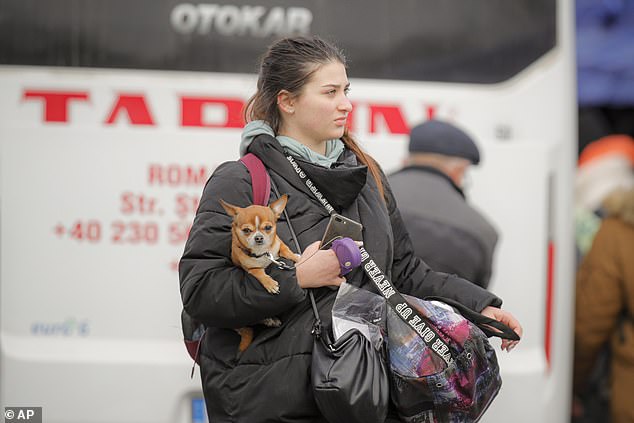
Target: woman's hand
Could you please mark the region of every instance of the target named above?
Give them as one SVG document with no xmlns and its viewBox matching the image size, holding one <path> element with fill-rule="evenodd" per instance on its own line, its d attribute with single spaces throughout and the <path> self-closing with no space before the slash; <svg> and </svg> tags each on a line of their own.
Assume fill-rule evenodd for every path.
<svg viewBox="0 0 634 423">
<path fill-rule="evenodd" d="M 303 288 L 315 288 L 325 286 L 340 286 L 346 279 L 340 276 L 341 271 L 340 264 L 334 251 L 330 249 L 324 250 L 319 250 L 320 241 L 316 241 L 308 246 L 300 257 L 299 261 L 295 264 L 296 270 L 296 275 L 299 286 Z"/>
<path fill-rule="evenodd" d="M 510 313 L 502 309 L 491 306 L 487 306 L 484 310 L 482 310 L 481 314 L 498 321 L 502 322 L 518 334 L 519 337 L 521 338 L 523 331 L 521 326 L 518 320 Z M 509 353 L 520 341 L 515 341 L 504 339 L 502 339 L 502 343 L 501 348 Z"/>
</svg>

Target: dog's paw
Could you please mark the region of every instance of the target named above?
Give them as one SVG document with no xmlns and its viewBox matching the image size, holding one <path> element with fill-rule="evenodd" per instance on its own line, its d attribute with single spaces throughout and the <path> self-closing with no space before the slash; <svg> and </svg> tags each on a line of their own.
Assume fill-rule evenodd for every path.
<svg viewBox="0 0 634 423">
<path fill-rule="evenodd" d="M 294 254 L 295 257 L 290 259 L 296 263 L 300 261 L 301 255 L 299 254 Z"/>
<path fill-rule="evenodd" d="M 261 321 L 262 324 L 269 327 L 280 327 L 282 324 L 281 320 L 277 318 L 267 318 Z"/>
<path fill-rule="evenodd" d="M 279 294 L 280 290 L 278 282 L 272 279 L 273 278 L 268 278 L 270 279 L 265 282 L 267 283 L 263 283 L 264 288 L 270 293 L 273 294 Z"/>
</svg>

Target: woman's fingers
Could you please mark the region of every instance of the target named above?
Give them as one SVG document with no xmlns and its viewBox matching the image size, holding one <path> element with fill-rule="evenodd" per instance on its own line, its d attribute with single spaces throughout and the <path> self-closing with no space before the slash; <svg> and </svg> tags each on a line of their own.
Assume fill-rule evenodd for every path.
<svg viewBox="0 0 634 423">
<path fill-rule="evenodd" d="M 508 352 L 509 352 L 514 349 L 519 342 L 520 341 L 504 340 L 506 339 L 502 340 L 502 349 L 507 351 Z"/>
<path fill-rule="evenodd" d="M 299 285 L 304 288 L 314 288 L 324 286 L 338 286 L 346 280 L 340 276 L 340 265 L 336 255 L 332 249 L 322 250 L 319 249 L 319 242 L 317 241 L 306 248 L 299 261 L 296 265 L 296 274 Z"/>
<path fill-rule="evenodd" d="M 521 338 L 523 334 L 523 330 L 521 325 L 517 319 L 512 314 L 505 310 L 490 306 L 488 306 L 480 313 L 486 316 L 501 322 L 508 326 L 510 328 Z M 501 349 L 510 352 L 520 342 L 504 339 L 502 339 Z"/>
</svg>

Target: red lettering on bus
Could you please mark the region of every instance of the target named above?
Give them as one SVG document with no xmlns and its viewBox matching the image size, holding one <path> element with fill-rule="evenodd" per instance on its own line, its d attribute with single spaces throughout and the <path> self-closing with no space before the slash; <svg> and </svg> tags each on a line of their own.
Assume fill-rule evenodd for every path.
<svg viewBox="0 0 634 423">
<path fill-rule="evenodd" d="M 242 111 L 246 101 L 241 98 L 180 96 L 180 126 L 185 127 L 218 128 L 242 128 L 244 124 Z M 353 103 L 354 108 L 368 108 L 368 128 L 359 128 L 355 111 L 348 114 L 347 127 L 350 131 L 368 130 L 372 134 L 385 131 L 389 134 L 408 134 L 410 129 L 404 115 L 404 111 L 401 104 L 361 103 Z M 42 101 L 44 109 L 44 122 L 69 122 L 68 111 L 72 100 L 89 101 L 89 93 L 85 91 L 64 91 L 25 89 L 23 99 L 38 99 Z M 146 96 L 142 94 L 127 94 L 118 94 L 103 124 L 111 125 L 122 119 L 121 114 L 126 114 L 131 125 L 142 125 L 157 126 Z M 419 120 L 433 119 L 437 115 L 438 105 L 421 104 Z M 157 173 L 155 181 L 162 183 L 179 185 L 184 182 L 171 183 L 173 176 Z M 214 117 L 210 117 L 210 111 L 221 111 Z M 166 169 L 155 169 L 164 173 Z M 177 172 L 177 170 L 168 170 L 168 172 Z M 175 177 L 181 182 L 182 177 Z"/>
<path fill-rule="evenodd" d="M 377 133 L 377 120 L 380 115 L 386 124 L 389 132 L 393 134 L 409 134 L 409 128 L 405 121 L 400 107 L 395 105 L 369 105 L 370 113 L 370 133 Z"/>
<path fill-rule="evenodd" d="M 191 185 L 199 186 L 204 184 L 211 172 L 206 166 L 200 166 L 196 167 L 189 165 L 169 164 L 171 165 L 150 164 L 148 174 L 148 183 L 151 185 L 166 185 L 170 186 Z"/>
<path fill-rule="evenodd" d="M 240 99 L 205 97 L 181 97 L 181 125 L 188 127 L 225 128 L 241 128 L 245 125 L 242 116 L 242 110 L 245 103 Z M 225 115 L 224 121 L 214 122 L 205 122 L 203 118 L 203 112 L 205 107 L 211 105 L 219 106 L 224 109 Z"/>
<path fill-rule="evenodd" d="M 354 116 L 355 118 L 355 114 L 354 112 L 357 106 L 357 103 L 352 102 L 352 109 L 348 115 L 347 117 L 346 126 L 349 132 L 354 132 L 354 127 L 355 121 Z"/>
<path fill-rule="evenodd" d="M 44 108 L 44 122 L 68 122 L 68 105 L 71 100 L 78 100 L 87 101 L 89 97 L 87 92 L 81 91 L 54 91 L 32 90 L 25 90 L 24 93 L 23 99 L 27 100 L 32 99 L 42 99 Z"/>
<path fill-rule="evenodd" d="M 437 106 L 435 105 L 427 105 L 429 106 L 425 106 L 426 114 L 427 119 L 430 120 L 434 119 L 436 115 Z"/>
<path fill-rule="evenodd" d="M 154 121 L 151 115 L 144 96 L 143 95 L 121 94 L 118 97 L 116 102 L 105 122 L 107 124 L 113 124 L 122 111 L 126 112 L 129 120 L 132 125 L 154 125 Z"/>
</svg>

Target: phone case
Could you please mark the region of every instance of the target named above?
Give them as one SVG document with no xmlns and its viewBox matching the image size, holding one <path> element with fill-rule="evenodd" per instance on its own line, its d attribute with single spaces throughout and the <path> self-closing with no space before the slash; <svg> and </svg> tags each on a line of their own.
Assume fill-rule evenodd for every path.
<svg viewBox="0 0 634 423">
<path fill-rule="evenodd" d="M 331 217 L 321 241 L 322 246 L 327 243 L 331 243 L 328 246 L 336 239 L 346 237 L 350 238 L 355 241 L 362 241 L 362 231 L 363 227 L 360 223 L 339 214 L 333 214 Z"/>
</svg>

